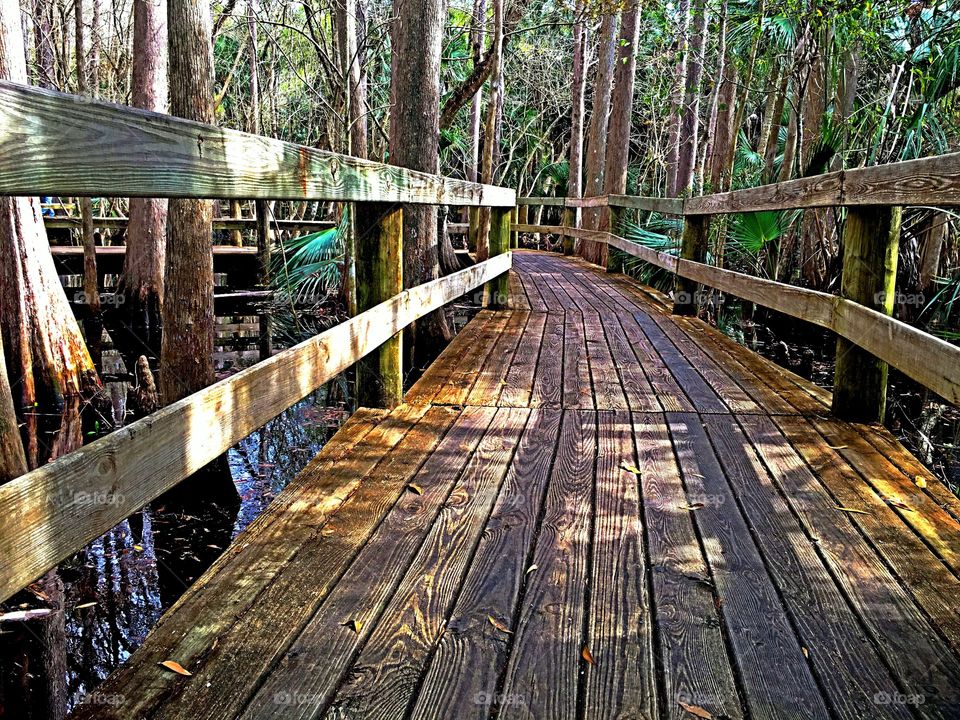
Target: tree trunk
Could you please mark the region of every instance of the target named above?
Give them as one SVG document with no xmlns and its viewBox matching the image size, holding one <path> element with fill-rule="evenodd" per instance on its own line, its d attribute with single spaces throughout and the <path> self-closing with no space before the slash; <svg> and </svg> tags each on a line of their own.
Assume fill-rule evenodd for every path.
<svg viewBox="0 0 960 720">
<path fill-rule="evenodd" d="M 214 322 L 213 303 L 212 202 L 205 200 L 175 198 L 169 201 L 167 229 L 168 245 L 164 275 L 165 301 L 162 307 L 163 332 L 160 363 L 160 383 L 162 402 L 169 404 L 203 388 L 214 381 L 213 352 Z M 213 68 L 210 9 L 208 5 L 187 0 L 168 0 L 170 110 L 172 115 L 209 124 L 213 122 Z"/>
<path fill-rule="evenodd" d="M 0 201 L 0 307 L 0 328 L 5 346 L 9 385 L 16 390 L 15 405 L 32 410 L 25 418 L 24 447 L 28 464 L 33 467 L 38 463 L 37 412 L 55 412 L 64 406 L 66 397 L 92 393 L 100 386 L 91 358 L 61 284 L 49 248 L 37 198 L 3 197 Z M 25 57 L 19 9 L 16 3 L 0 3 L 0 78 L 25 84 L 27 80 Z"/>
<path fill-rule="evenodd" d="M 588 134 L 583 197 L 594 197 L 602 194 L 604 186 L 604 167 L 606 159 L 606 137 L 611 100 L 614 70 L 616 65 L 619 12 L 611 12 L 603 17 L 599 40 L 597 66 L 594 87 L 593 104 Z M 599 211 L 594 208 L 584 208 L 583 213 L 583 227 L 590 229 L 596 229 L 599 223 Z"/>
<path fill-rule="evenodd" d="M 393 11 L 390 105 L 394 109 L 391 113 L 389 148 L 390 163 L 403 167 L 433 173 L 438 172 L 440 76 L 441 46 L 445 16 L 445 3 L 441 0 L 396 0 Z M 436 279 L 439 275 L 439 260 L 437 230 L 437 209 L 431 206 L 409 206 L 404 213 L 404 275 L 406 287 L 411 287 Z M 413 367 L 432 357 L 452 338 L 452 327 L 444 312 L 440 310 L 418 321 L 408 334 L 407 350 Z"/>
<path fill-rule="evenodd" d="M 749 57 L 746 65 L 747 69 L 742 88 L 742 96 L 736 99 L 734 117 L 731 130 L 732 134 L 729 150 L 725 162 L 725 172 L 732 179 L 733 171 L 740 131 L 750 99 L 751 88 L 756 67 L 758 51 L 763 31 L 763 23 L 766 7 L 766 0 L 760 0 L 757 14 L 758 24 L 754 36 Z"/>
<path fill-rule="evenodd" d="M 930 290 L 940 271 L 940 264 L 943 247 L 947 240 L 949 228 L 949 216 L 942 212 L 936 211 L 930 211 L 930 218 L 924 225 L 922 232 L 921 249 L 921 257 L 919 273 L 919 289 L 923 292 Z"/>
<path fill-rule="evenodd" d="M 780 125 L 782 118 L 776 114 L 776 107 L 780 96 L 778 92 L 782 77 L 788 73 L 778 55 L 771 60 L 771 69 L 767 80 L 766 97 L 757 149 L 757 154 L 761 157 L 766 157 L 769 143 L 776 143 L 776 135 L 771 131 Z"/>
<path fill-rule="evenodd" d="M 482 102 L 483 96 L 482 87 L 474 93 L 471 103 L 470 118 L 470 153 L 466 173 L 467 180 L 476 183 L 479 177 L 480 161 L 480 144 L 482 120 Z M 473 17 L 474 28 L 471 33 L 471 41 L 473 56 L 473 67 L 477 69 L 480 65 L 485 43 L 485 35 L 482 31 L 486 14 L 486 0 L 475 0 L 474 4 Z M 478 208 L 470 207 L 467 211 L 468 228 L 467 243 L 469 250 L 475 252 L 478 248 L 480 217 Z"/>
<path fill-rule="evenodd" d="M 36 81 L 39 86 L 47 88 L 54 88 L 56 84 L 55 79 L 53 37 L 53 4 L 48 0 L 33 0 L 33 17 Z"/>
<path fill-rule="evenodd" d="M 633 4 L 623 13 L 619 44 L 614 76 L 614 84 L 608 126 L 606 155 L 604 171 L 604 194 L 622 194 L 626 192 L 627 175 L 630 145 L 630 135 L 636 71 L 636 50 L 639 34 L 639 5 Z M 606 223 L 606 214 L 602 212 L 601 225 Z"/>
<path fill-rule="evenodd" d="M 492 69 L 490 77 L 489 92 L 484 129 L 484 138 L 480 177 L 480 182 L 486 184 L 494 184 L 494 167 L 497 157 L 500 114 L 502 110 L 502 54 L 504 27 L 504 0 L 492 0 L 493 18 L 493 42 L 490 50 L 492 61 Z M 491 208 L 480 208 L 478 230 L 477 259 L 481 261 L 489 258 L 489 247 L 487 241 L 491 227 Z"/>
<path fill-rule="evenodd" d="M 0 342 L 0 485 L 27 472 L 27 462 L 20 436 L 13 397 L 7 374 L 2 342 Z"/>
<path fill-rule="evenodd" d="M 159 351 L 159 334 L 164 291 L 164 272 L 166 245 L 167 199 L 130 198 L 129 217 L 123 273 L 120 292 L 124 298 L 124 312 L 135 331 L 139 332 L 154 351 Z M 132 103 L 134 107 L 164 113 L 167 108 L 167 31 L 166 0 L 134 0 L 133 39 Z"/>
<path fill-rule="evenodd" d="M 687 64 L 686 59 L 688 44 L 689 25 L 691 20 L 690 9 L 690 0 L 680 0 L 677 12 L 681 20 L 675 45 L 671 57 L 670 65 L 674 68 L 673 82 L 670 97 L 670 102 L 667 137 L 667 152 L 666 161 L 667 185 L 666 190 L 668 198 L 677 194 L 677 179 L 680 133 L 680 128 L 684 111 L 683 106 Z"/>
<path fill-rule="evenodd" d="M 768 134 L 764 144 L 764 179 L 768 182 L 774 182 L 774 166 L 779 145 L 779 137 L 789 84 L 790 76 L 789 68 L 784 67 L 781 73 L 776 91 L 776 97 L 773 105 L 771 121 L 768 127 Z"/>
<path fill-rule="evenodd" d="M 584 21 L 585 8 L 583 0 L 578 0 L 576 10 L 576 21 L 573 26 L 573 64 L 571 82 L 571 135 L 569 153 L 569 168 L 567 188 L 567 197 L 575 199 L 582 197 L 583 161 L 586 78 L 586 57 L 588 50 L 588 25 Z"/>
<path fill-rule="evenodd" d="M 84 254 L 83 271 L 83 285 L 86 304 L 91 316 L 96 317 L 101 313 L 97 269 L 95 234 L 94 231 L 92 202 L 90 197 L 82 197 L 78 199 L 81 221 L 81 235 Z M 87 57 L 84 26 L 82 0 L 76 0 L 74 7 L 75 33 L 75 49 L 77 72 L 77 94 L 83 96 L 89 93 L 91 97 L 96 97 L 96 86 L 88 88 L 88 77 L 92 72 L 92 52 L 90 58 Z M 91 46 L 95 43 L 91 36 Z"/>
<path fill-rule="evenodd" d="M 824 45 L 811 36 L 811 57 L 801 105 L 798 149 L 800 170 L 803 176 L 816 175 L 828 168 L 820 166 L 819 157 L 817 152 L 821 139 L 822 120 L 826 102 L 826 76 L 827 68 Z M 804 211 L 801 223 L 801 273 L 810 287 L 819 287 L 825 279 L 829 248 L 825 230 L 825 211 L 818 209 L 809 209 Z"/>
<path fill-rule="evenodd" d="M 706 0 L 697 0 L 693 10 L 693 27 L 687 52 L 685 78 L 685 95 L 680 122 L 676 186 L 673 195 L 690 195 L 693 183 L 693 172 L 696 165 L 696 156 L 698 145 L 700 96 L 704 49 L 708 24 L 708 6 Z"/>
<path fill-rule="evenodd" d="M 737 66 L 732 52 L 725 40 L 725 26 L 721 30 L 721 42 L 723 49 L 723 64 L 720 83 L 717 92 L 717 112 L 708 160 L 711 192 L 724 192 L 730 189 L 731 181 L 731 173 L 726 161 L 730 151 L 735 130 L 733 123 L 738 77 Z"/>
</svg>

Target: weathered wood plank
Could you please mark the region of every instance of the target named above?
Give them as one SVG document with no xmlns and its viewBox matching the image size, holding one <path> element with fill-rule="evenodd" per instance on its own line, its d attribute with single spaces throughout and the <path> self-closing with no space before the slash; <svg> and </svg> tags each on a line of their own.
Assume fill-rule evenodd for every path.
<svg viewBox="0 0 960 720">
<path fill-rule="evenodd" d="M 384 303 L 286 351 L 211 386 L 0 487 L 0 598 L 4 599 L 156 497 L 225 452 L 230 447 L 372 351 L 410 323 L 508 270 L 512 259 L 509 252 L 462 271 L 406 291 Z"/>
<path fill-rule="evenodd" d="M 608 204 L 613 207 L 643 210 L 673 215 L 684 215 L 684 198 L 665 198 L 619 195 L 609 195 Z"/>
<path fill-rule="evenodd" d="M 635 463 L 632 422 L 629 412 L 598 412 L 598 449 L 596 469 L 596 506 L 592 548 L 590 607 L 586 642 L 596 663 L 587 669 L 584 705 L 591 717 L 624 717 L 651 720 L 657 717 L 655 650 L 653 638 L 654 620 L 647 577 L 647 564 L 639 489 L 636 475 L 626 468 Z"/>
<path fill-rule="evenodd" d="M 97 195 L 124 197 L 176 197 L 258 199 L 315 199 L 512 207 L 515 203 L 515 190 L 469 183 L 364 160 L 119 105 L 115 105 L 0 80 L 0 195 Z"/>
<path fill-rule="evenodd" d="M 417 689 L 427 661 L 440 637 L 477 545 L 486 520 L 497 498 L 529 413 L 528 409 L 500 409 L 443 507 L 440 514 L 380 619 L 333 700 L 329 710 L 332 715 L 388 720 L 403 716 Z M 429 578 L 428 588 L 425 592 L 425 578 Z"/>
<path fill-rule="evenodd" d="M 466 405 L 498 405 L 498 401 L 505 382 L 505 377 L 512 364 L 527 321 L 530 316 L 528 312 L 516 311 L 511 312 L 506 326 L 479 371 L 474 367 L 476 379 L 465 401 Z"/>
<path fill-rule="evenodd" d="M 537 569 L 529 574 L 520 613 L 515 625 L 512 650 L 502 686 L 501 716 L 522 715 L 526 717 L 571 720 L 577 717 L 578 674 L 590 671 L 581 655 L 584 639 L 585 589 L 588 575 L 591 517 L 593 510 L 593 468 L 596 451 L 596 414 L 588 411 L 566 410 L 563 416 L 561 435 L 545 503 L 544 515 L 532 559 Z M 513 699 L 522 704 L 513 707 Z"/>
<path fill-rule="evenodd" d="M 530 399 L 530 407 L 562 407 L 564 398 L 564 350 L 566 346 L 565 339 L 565 315 L 551 313 L 546 316 L 543 338 L 543 343 L 537 363 Z"/>
<path fill-rule="evenodd" d="M 563 406 L 570 408 L 584 408 L 593 409 L 595 401 L 591 381 L 591 374 L 582 314 L 578 312 L 568 312 L 565 316 L 564 346 L 563 351 Z"/>
<path fill-rule="evenodd" d="M 531 407 L 531 400 L 534 384 L 534 379 L 542 346 L 547 316 L 542 313 L 531 313 L 528 319 L 518 346 L 504 380 L 504 384 L 499 400 L 499 405 L 506 407 Z"/>
<path fill-rule="evenodd" d="M 538 529 L 539 515 L 560 430 L 560 411 L 551 409 L 532 411 L 501 491 L 487 524 L 456 605 L 433 657 L 411 716 L 415 718 L 443 720 L 479 716 L 496 703 L 504 705 L 508 713 L 517 709 L 512 702 L 497 703 L 496 682 L 506 665 L 510 634 L 494 626 L 491 618 L 509 630 L 513 626 L 524 585 L 529 583 L 526 561 Z"/>
<path fill-rule="evenodd" d="M 844 204 L 842 170 L 831 173 L 723 193 L 689 198 L 684 202 L 684 215 L 704 215 L 801 208 L 840 206 Z"/>
<path fill-rule="evenodd" d="M 645 525 L 652 582 L 652 593 L 665 704 L 659 717 L 674 720 L 688 720 L 691 716 L 680 703 L 718 711 L 717 716 L 743 717 L 731 663 L 721 630 L 720 610 L 699 544 L 664 416 L 660 414 L 635 414 L 633 421 Z"/>
</svg>

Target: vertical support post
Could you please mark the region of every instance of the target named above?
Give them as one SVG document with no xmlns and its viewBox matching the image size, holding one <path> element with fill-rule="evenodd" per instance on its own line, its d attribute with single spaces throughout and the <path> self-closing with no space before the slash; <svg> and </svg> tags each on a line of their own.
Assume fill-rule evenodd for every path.
<svg viewBox="0 0 960 720">
<path fill-rule="evenodd" d="M 511 209 L 494 207 L 491 211 L 491 218 L 490 231 L 488 239 L 489 254 L 490 258 L 509 251 Z M 509 296 L 509 273 L 505 273 L 486 283 L 485 292 L 488 307 L 507 307 Z"/>
<path fill-rule="evenodd" d="M 511 230 L 510 235 L 510 248 L 515 250 L 518 246 L 519 240 L 519 232 L 515 230 Z M 511 223 L 515 224 L 519 222 L 519 205 L 514 207 L 511 213 Z"/>
<path fill-rule="evenodd" d="M 841 285 L 841 296 L 887 315 L 892 315 L 895 295 L 899 237 L 902 208 L 880 207 L 852 208 L 848 209 L 843 236 L 843 261 Z M 888 371 L 887 364 L 844 338 L 837 338 L 835 374 L 832 408 L 834 414 L 843 419 L 860 422 L 882 422 L 885 412 Z"/>
<path fill-rule="evenodd" d="M 480 242 L 479 236 L 480 226 L 480 208 L 472 206 L 468 208 L 468 222 L 467 245 L 469 252 L 476 253 Z"/>
<path fill-rule="evenodd" d="M 356 252 L 357 310 L 361 313 L 389 299 L 403 290 L 403 243 L 402 239 L 403 217 L 402 206 L 397 204 L 367 202 L 354 204 L 355 248 Z M 402 332 L 394 335 L 387 342 L 358 364 L 357 381 L 358 406 L 394 408 L 401 403 L 403 394 L 402 349 Z"/>
<path fill-rule="evenodd" d="M 577 208 L 565 205 L 564 207 L 562 225 L 565 227 L 576 228 L 577 224 Z M 575 237 L 564 233 L 562 238 L 563 250 L 563 255 L 571 255 L 574 253 L 575 241 Z"/>
<path fill-rule="evenodd" d="M 230 214 L 232 219 L 242 219 L 242 212 L 240 200 L 232 199 L 230 202 Z M 242 246 L 242 231 L 238 228 L 230 231 L 231 244 L 238 247 Z"/>
<path fill-rule="evenodd" d="M 610 273 L 623 272 L 623 258 L 622 253 L 608 244 L 606 246 L 606 271 Z M 611 205 L 607 206 L 609 232 L 614 235 L 619 234 L 621 220 L 624 209 Z"/>
<path fill-rule="evenodd" d="M 269 288 L 271 279 L 270 273 L 271 259 L 271 229 L 270 225 L 271 213 L 270 204 L 265 200 L 255 201 L 257 253 L 258 261 L 258 285 L 263 289 Z M 271 320 L 269 313 L 262 313 L 258 315 L 259 329 L 259 356 L 262 361 L 272 355 L 272 343 Z"/>
<path fill-rule="evenodd" d="M 709 237 L 710 221 L 710 216 L 704 215 L 685 216 L 680 255 L 681 259 L 689 260 L 701 263 L 705 262 Z M 696 301 L 697 283 L 677 275 L 675 279 L 675 287 L 673 313 L 677 315 L 695 315 L 697 310 Z"/>
</svg>

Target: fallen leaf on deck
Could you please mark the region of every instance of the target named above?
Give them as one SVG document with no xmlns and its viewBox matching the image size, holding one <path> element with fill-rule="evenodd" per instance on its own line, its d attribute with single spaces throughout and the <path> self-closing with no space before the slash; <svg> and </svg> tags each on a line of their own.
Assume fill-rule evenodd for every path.
<svg viewBox="0 0 960 720">
<path fill-rule="evenodd" d="M 695 502 L 687 505 L 681 506 L 682 508 L 690 511 L 699 509 L 704 507 L 704 503 L 699 502 Z"/>
<path fill-rule="evenodd" d="M 89 601 L 91 602 L 86 602 L 75 606 L 75 610 L 83 609 L 97 605 L 97 601 Z"/>
<path fill-rule="evenodd" d="M 845 512 L 863 514 L 870 514 L 869 512 L 859 509 L 852 508 L 840 506 L 836 506 L 836 509 Z"/>
<path fill-rule="evenodd" d="M 488 615 L 488 620 L 492 626 L 501 631 L 508 634 L 513 634 L 513 632 L 491 615 Z"/>
<path fill-rule="evenodd" d="M 350 619 L 340 624 L 351 629 L 356 633 L 359 634 L 363 624 L 362 622 L 354 619 Z"/>
<path fill-rule="evenodd" d="M 678 701 L 680 706 L 689 713 L 697 717 L 702 718 L 705 720 L 712 720 L 713 716 L 711 713 L 701 707 L 689 704 L 682 701 Z"/>
<path fill-rule="evenodd" d="M 634 465 L 627 463 L 623 463 L 621 466 L 623 469 L 634 474 L 638 475 L 642 475 L 642 471 Z"/>
<path fill-rule="evenodd" d="M 525 571 L 525 575 L 526 575 L 538 569 L 538 565 L 534 564 L 533 564 Z"/>
<path fill-rule="evenodd" d="M 848 447 L 846 446 L 832 446 L 828 445 L 829 448 L 833 450 L 840 450 L 845 449 Z"/>
<path fill-rule="evenodd" d="M 422 495 L 422 487 L 412 483 L 407 486 L 409 491 L 417 495 Z"/>
<path fill-rule="evenodd" d="M 921 476 L 917 475 L 915 479 L 915 483 L 917 487 L 922 488 L 920 489 L 926 488 L 927 484 L 926 480 Z"/>
<path fill-rule="evenodd" d="M 133 549 L 138 552 L 142 552 L 144 550 L 143 546 L 139 545 L 135 545 L 134 544 Z"/>
<path fill-rule="evenodd" d="M 181 665 L 175 661 L 168 660 L 158 663 L 159 665 L 175 673 L 185 676 L 192 676 L 191 672 L 187 670 Z"/>
<path fill-rule="evenodd" d="M 804 654 L 805 658 L 809 658 L 809 652 L 807 648 L 805 647 L 801 647 L 802 653 Z"/>
<path fill-rule="evenodd" d="M 585 645 L 582 650 L 581 654 L 584 660 L 588 662 L 591 666 L 596 664 L 591 652 L 587 646 Z"/>
</svg>

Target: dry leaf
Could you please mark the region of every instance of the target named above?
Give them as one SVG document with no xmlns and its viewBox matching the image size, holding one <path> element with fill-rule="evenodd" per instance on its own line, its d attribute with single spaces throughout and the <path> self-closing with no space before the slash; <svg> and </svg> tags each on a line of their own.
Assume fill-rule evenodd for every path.
<svg viewBox="0 0 960 720">
<path fill-rule="evenodd" d="M 586 644 L 583 648 L 581 655 L 585 661 L 587 661 L 591 666 L 596 664 L 591 652 Z"/>
<path fill-rule="evenodd" d="M 363 624 L 362 622 L 355 619 L 350 619 L 340 624 L 343 626 L 352 629 L 355 633 L 359 634 Z"/>
<path fill-rule="evenodd" d="M 916 475 L 915 482 L 916 486 L 922 489 L 926 488 L 927 484 L 926 480 L 922 476 Z"/>
<path fill-rule="evenodd" d="M 175 661 L 168 660 L 158 663 L 159 665 L 175 673 L 185 676 L 192 676 L 191 672 L 187 670 L 181 665 Z"/>
<path fill-rule="evenodd" d="M 492 626 L 501 631 L 508 634 L 513 634 L 513 632 L 491 615 L 488 615 L 488 620 Z"/>
<path fill-rule="evenodd" d="M 807 648 L 802 646 L 801 648 L 803 655 L 804 653 L 805 658 L 809 658 L 809 652 Z"/>
<path fill-rule="evenodd" d="M 0 622 L 14 621 L 18 622 L 30 620 L 49 615 L 53 612 L 51 609 L 43 608 L 33 609 L 19 610 L 6 613 L 0 614 Z"/>
<path fill-rule="evenodd" d="M 836 509 L 842 511 L 851 513 L 866 514 L 870 514 L 869 512 L 859 509 L 852 508 L 840 506 L 836 506 Z"/>
<path fill-rule="evenodd" d="M 134 544 L 133 549 L 138 552 L 143 552 L 144 549 L 143 546 L 139 545 L 135 545 Z"/>
<path fill-rule="evenodd" d="M 623 463 L 621 466 L 623 469 L 634 474 L 638 475 L 642 475 L 642 471 L 634 465 L 627 463 Z"/>
<path fill-rule="evenodd" d="M 527 575 L 537 570 L 538 569 L 538 565 L 536 564 L 532 564 L 525 572 L 524 574 Z"/>
<path fill-rule="evenodd" d="M 833 450 L 840 450 L 845 449 L 848 447 L 846 446 L 832 446 L 828 445 L 829 448 Z"/>
<path fill-rule="evenodd" d="M 703 718 L 705 720 L 712 720 L 713 716 L 710 712 L 701 707 L 689 704 L 682 701 L 678 701 L 679 705 L 687 712 L 699 718 Z"/>
<path fill-rule="evenodd" d="M 75 610 L 83 609 L 97 605 L 97 601 L 89 601 L 91 602 L 86 602 L 75 606 Z"/>
<path fill-rule="evenodd" d="M 421 487 L 416 484 L 412 483 L 407 486 L 409 491 L 417 495 L 422 495 L 423 491 Z"/>
<path fill-rule="evenodd" d="M 700 502 L 696 502 L 687 505 L 681 506 L 683 510 L 684 509 L 691 511 L 699 509 L 704 507 L 704 503 Z"/>
</svg>

